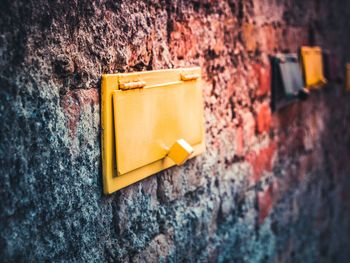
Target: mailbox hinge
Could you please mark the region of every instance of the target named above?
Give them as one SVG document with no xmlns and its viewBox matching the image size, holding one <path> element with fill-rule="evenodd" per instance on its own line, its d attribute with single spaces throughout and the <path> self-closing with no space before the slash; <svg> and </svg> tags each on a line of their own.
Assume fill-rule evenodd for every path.
<svg viewBox="0 0 350 263">
<path fill-rule="evenodd" d="M 195 80 L 199 78 L 199 74 L 187 74 L 181 73 L 181 80 L 184 81 L 188 81 Z"/>
<path fill-rule="evenodd" d="M 144 88 L 146 86 L 146 82 L 144 81 L 132 81 L 134 82 L 121 83 L 120 82 L 119 87 L 122 91 L 123 90 L 137 89 Z"/>
</svg>

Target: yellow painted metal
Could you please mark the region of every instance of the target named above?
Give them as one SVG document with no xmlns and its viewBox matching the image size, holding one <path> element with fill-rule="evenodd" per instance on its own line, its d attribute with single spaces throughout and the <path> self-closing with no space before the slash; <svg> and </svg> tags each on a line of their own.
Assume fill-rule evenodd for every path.
<svg viewBox="0 0 350 263">
<path fill-rule="evenodd" d="M 347 63 L 346 66 L 346 79 L 345 77 L 346 81 L 346 91 L 349 91 L 350 93 L 350 63 Z"/>
<path fill-rule="evenodd" d="M 312 89 L 317 89 L 321 87 L 325 84 L 327 83 L 327 81 L 324 76 L 323 70 L 322 49 L 319 47 L 311 47 L 303 46 L 301 49 L 301 54 L 304 72 L 305 82 L 307 88 Z"/>
<path fill-rule="evenodd" d="M 180 165 L 184 163 L 190 156 L 193 152 L 194 151 L 192 147 L 183 139 L 179 139 L 181 140 L 177 140 L 174 144 L 170 149 L 168 153 L 168 157 L 172 159 L 177 165 Z"/>
<path fill-rule="evenodd" d="M 177 152 L 184 160 L 196 156 L 205 151 L 202 92 L 200 84 L 200 68 L 164 70 L 134 73 L 103 75 L 102 80 L 101 106 L 102 114 L 102 153 L 104 193 L 109 194 L 176 164 L 173 154 Z M 181 138 L 193 148 L 193 153 L 188 156 L 179 150 L 171 151 L 171 147 L 175 145 Z"/>
</svg>

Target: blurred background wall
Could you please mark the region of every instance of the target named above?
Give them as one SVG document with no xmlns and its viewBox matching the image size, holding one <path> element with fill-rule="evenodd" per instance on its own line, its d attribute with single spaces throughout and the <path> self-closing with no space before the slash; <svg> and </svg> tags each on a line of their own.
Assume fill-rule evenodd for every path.
<svg viewBox="0 0 350 263">
<path fill-rule="evenodd" d="M 0 261 L 9 262 L 73 261 L 84 262 L 189 262 L 348 262 L 350 249 L 350 95 L 343 92 L 343 85 L 332 83 L 320 91 L 313 92 L 307 101 L 296 103 L 273 114 L 270 109 L 270 72 L 268 56 L 282 51 L 296 52 L 301 45 L 316 44 L 335 52 L 342 66 L 350 60 L 349 35 L 350 2 L 345 0 L 291 0 L 115 1 L 106 0 L 90 1 L 34 1 L 2 0 L 0 12 Z M 108 196 L 102 194 L 100 131 L 100 78 L 102 73 L 116 73 L 181 67 L 201 66 L 203 80 L 207 150 L 205 154 L 189 161 L 184 166 L 172 168 Z"/>
</svg>

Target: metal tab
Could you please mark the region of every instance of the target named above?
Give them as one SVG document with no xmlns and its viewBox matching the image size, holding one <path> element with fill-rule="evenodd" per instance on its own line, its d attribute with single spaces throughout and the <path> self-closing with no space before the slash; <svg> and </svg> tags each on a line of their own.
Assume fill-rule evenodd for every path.
<svg viewBox="0 0 350 263">
<path fill-rule="evenodd" d="M 199 78 L 199 75 L 197 74 L 187 74 L 184 73 L 180 74 L 182 82 L 183 81 L 188 81 L 195 80 Z"/>
<path fill-rule="evenodd" d="M 186 162 L 193 152 L 194 151 L 191 145 L 183 139 L 180 139 L 176 141 L 170 149 L 168 153 L 168 157 L 172 159 L 177 165 L 181 165 L 185 162 Z"/>
<path fill-rule="evenodd" d="M 146 86 L 146 82 L 144 81 L 133 81 L 135 82 L 121 83 L 120 82 L 119 87 L 121 90 L 125 90 L 136 89 L 142 88 Z"/>
</svg>

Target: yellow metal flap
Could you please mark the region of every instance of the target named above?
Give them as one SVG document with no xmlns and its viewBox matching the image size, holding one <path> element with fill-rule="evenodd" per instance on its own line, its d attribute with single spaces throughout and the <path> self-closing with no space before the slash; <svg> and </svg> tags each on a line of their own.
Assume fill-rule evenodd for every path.
<svg viewBox="0 0 350 263">
<path fill-rule="evenodd" d="M 315 88 L 319 88 L 323 86 L 323 85 L 327 83 L 327 81 L 324 76 L 323 69 L 322 49 L 319 47 L 311 47 L 303 46 L 301 49 L 301 54 L 304 72 L 305 82 L 306 86 L 310 89 Z"/>
<path fill-rule="evenodd" d="M 193 154 L 187 155 L 182 153 L 183 161 L 204 152 L 204 133 L 202 92 L 200 84 L 200 68 L 185 69 L 165 70 L 124 74 L 102 75 L 102 150 L 103 172 L 104 192 L 108 194 L 176 164 L 168 155 L 169 149 L 181 138 L 193 148 Z"/>
</svg>

